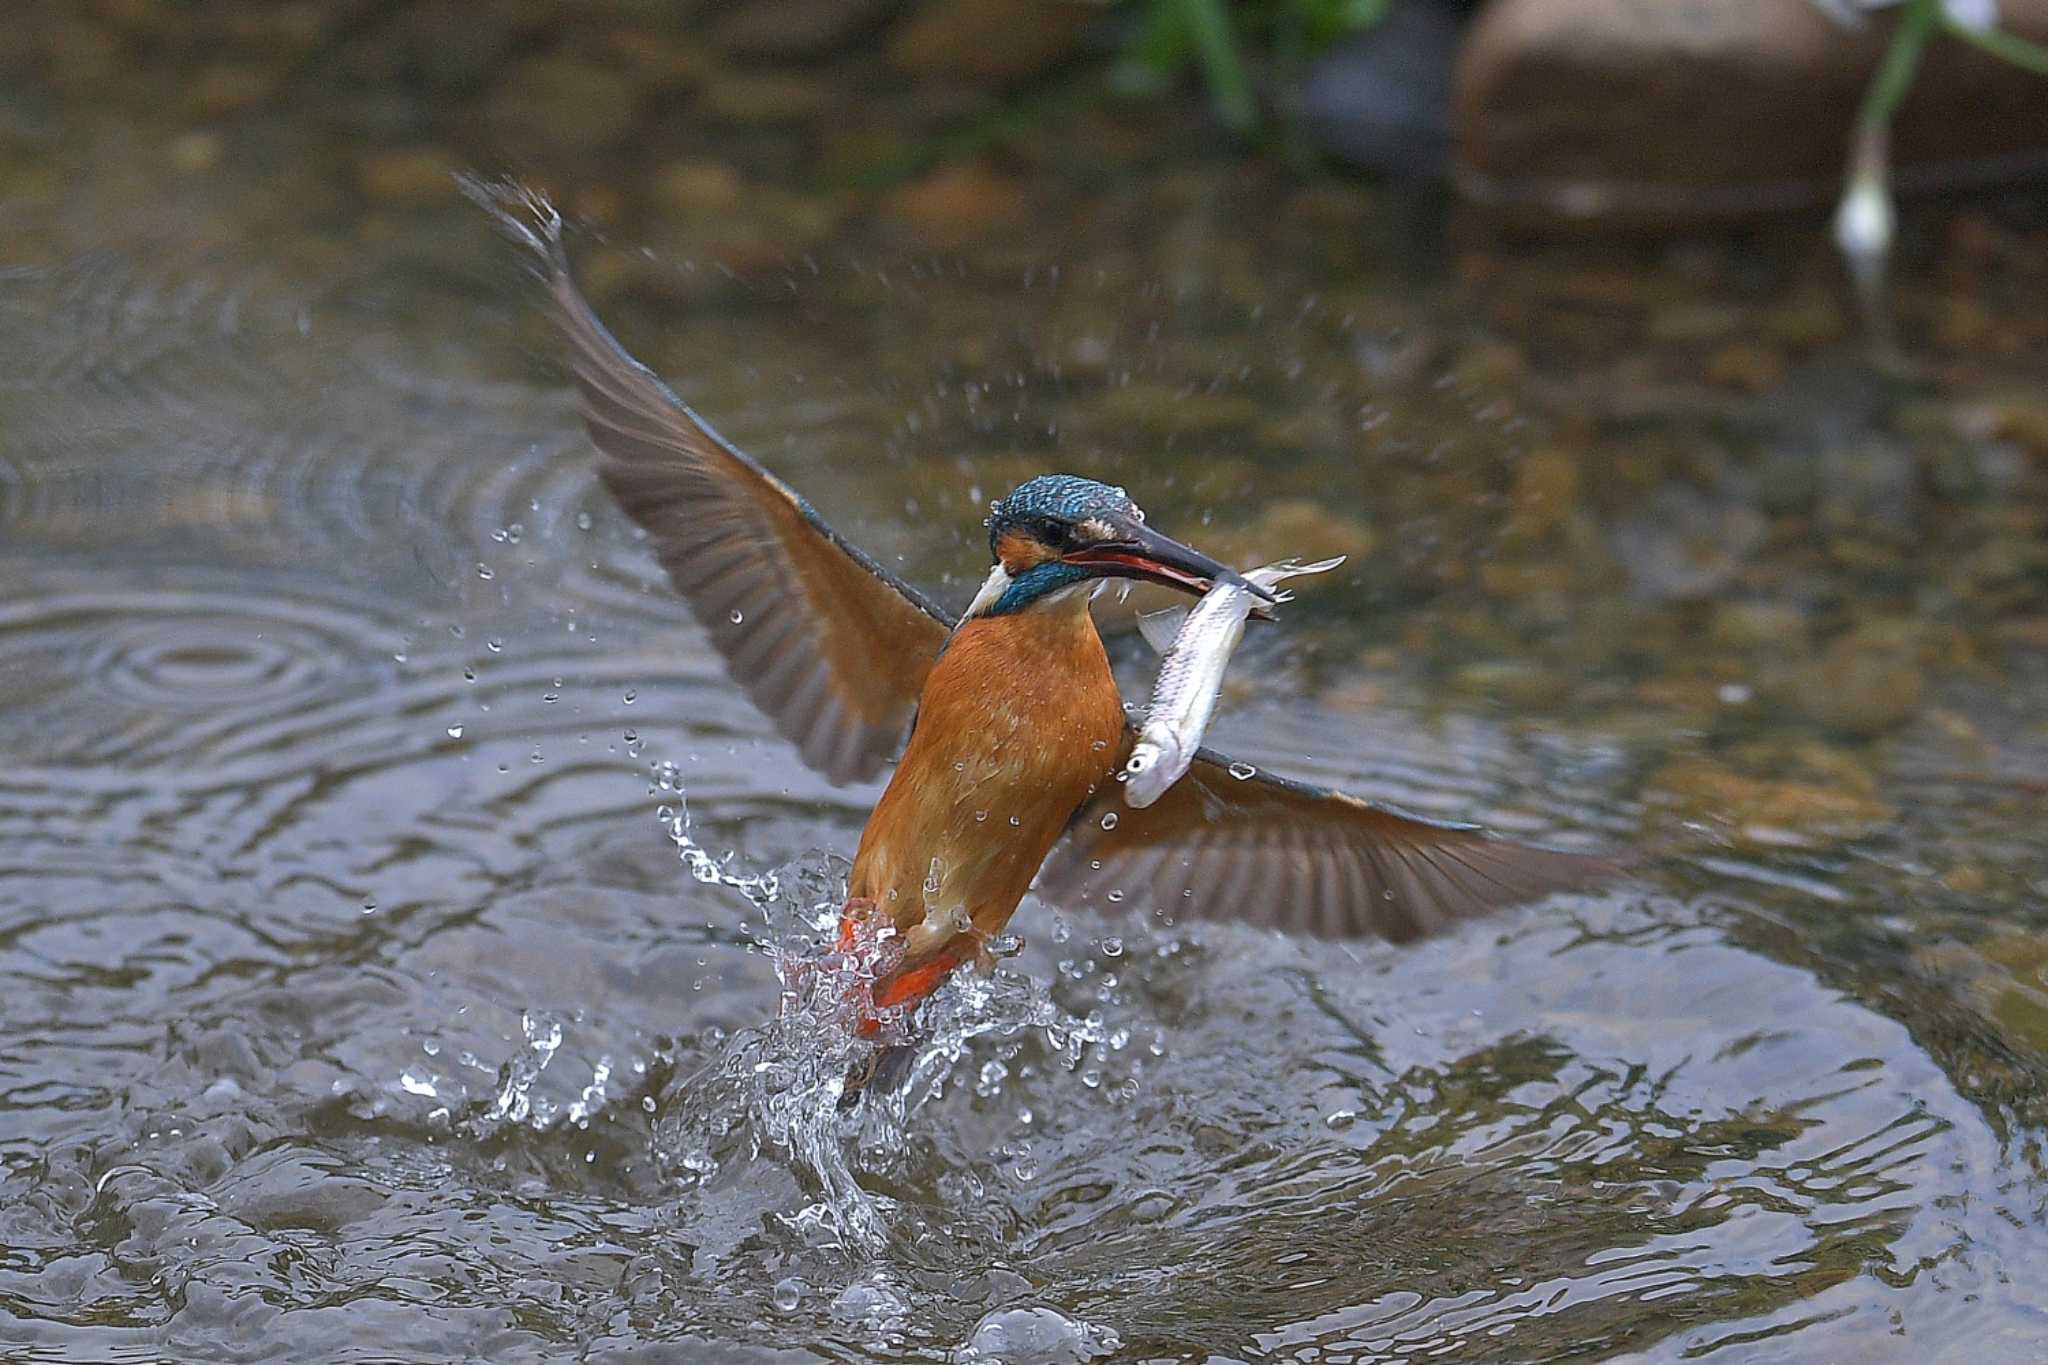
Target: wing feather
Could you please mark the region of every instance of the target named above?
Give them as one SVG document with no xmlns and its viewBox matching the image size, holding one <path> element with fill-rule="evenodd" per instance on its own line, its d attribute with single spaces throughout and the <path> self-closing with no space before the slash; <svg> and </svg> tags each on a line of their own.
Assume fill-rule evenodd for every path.
<svg viewBox="0 0 2048 1365">
<path fill-rule="evenodd" d="M 648 531 L 656 556 L 727 662 L 728 672 L 810 764 L 836 784 L 872 778 L 898 755 L 930 668 L 954 623 L 949 614 L 833 532 L 793 490 L 718 434 L 614 339 L 576 287 L 562 246 L 560 217 L 543 199 L 514 187 L 465 182 L 464 189 L 538 258 L 605 486 L 626 513 Z"/>
<path fill-rule="evenodd" d="M 1257 774 L 1239 780 L 1228 757 L 1204 749 L 1189 772 L 1149 809 L 1126 809 L 1119 784 L 1109 784 L 1078 814 L 1065 841 L 1040 874 L 1037 892 L 1055 903 L 1104 911 L 1141 910 L 1176 919 L 1235 919 L 1288 932 L 1333 939 L 1378 938 L 1404 942 L 1443 930 L 1460 921 L 1556 891 L 1588 886 L 1615 875 L 1617 865 L 1596 856 L 1527 846 L 1491 837 L 1475 826 L 1422 819 L 1332 790 Z M 1105 831 L 1100 816 L 1113 808 L 1119 817 Z"/>
</svg>

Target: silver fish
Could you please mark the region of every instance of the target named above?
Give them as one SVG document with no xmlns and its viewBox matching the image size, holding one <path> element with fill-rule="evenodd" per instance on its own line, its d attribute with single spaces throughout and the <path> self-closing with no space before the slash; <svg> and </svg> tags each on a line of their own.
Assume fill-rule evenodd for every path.
<svg viewBox="0 0 2048 1365">
<path fill-rule="evenodd" d="M 1249 585 L 1269 590 L 1286 578 L 1329 571 L 1343 563 L 1343 555 L 1305 565 L 1290 559 L 1246 571 L 1242 582 L 1220 581 L 1185 615 L 1162 659 L 1148 715 L 1120 778 L 1125 785 L 1125 800 L 1132 808 L 1149 806 L 1186 772 L 1196 755 L 1213 712 L 1228 660 L 1242 637 L 1244 623 L 1258 600 Z M 1158 619 L 1140 620 L 1141 629 L 1157 646 Z M 1283 592 L 1278 601 L 1291 600 Z"/>
</svg>

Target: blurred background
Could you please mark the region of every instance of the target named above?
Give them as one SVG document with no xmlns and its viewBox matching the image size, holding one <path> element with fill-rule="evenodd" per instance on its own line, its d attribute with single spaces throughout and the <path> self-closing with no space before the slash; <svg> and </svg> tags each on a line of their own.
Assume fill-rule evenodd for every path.
<svg viewBox="0 0 2048 1365">
<path fill-rule="evenodd" d="M 2048 6 L 1571 0 L 586 0 L 83 0 L 15 7 L 0 64 L 0 1353 L 19 1359 L 990 1360 L 2040 1359 L 2048 1008 L 2048 168 Z M 688 880 L 653 814 L 678 795 L 733 877 L 831 878 L 875 791 L 826 787 L 748 708 L 593 477 L 531 281 L 451 175 L 516 175 L 563 205 L 582 283 L 628 347 L 858 542 L 957 608 L 984 574 L 986 504 L 1028 475 L 1065 469 L 1125 484 L 1160 526 L 1233 560 L 1349 555 L 1236 662 L 1217 742 L 1288 773 L 1532 838 L 1640 851 L 1645 881 L 1404 952 L 1020 913 L 1028 948 L 911 1127 L 853 1162 L 902 1239 L 880 1258 L 845 1249 L 831 1191 L 748 1110 L 673 1084 L 775 1008 L 770 936 L 742 891 Z M 1103 612 L 1127 695 L 1145 695 L 1151 664 L 1116 609 Z"/>
</svg>

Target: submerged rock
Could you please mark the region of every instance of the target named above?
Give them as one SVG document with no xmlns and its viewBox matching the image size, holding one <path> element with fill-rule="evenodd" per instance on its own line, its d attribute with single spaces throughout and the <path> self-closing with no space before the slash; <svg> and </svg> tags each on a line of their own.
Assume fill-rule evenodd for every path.
<svg viewBox="0 0 2048 1365">
<path fill-rule="evenodd" d="M 752 59 L 811 59 L 825 56 L 860 39 L 885 22 L 901 7 L 902 0 L 746 0 L 713 28 L 711 37 L 719 47 L 736 56 Z"/>
<path fill-rule="evenodd" d="M 896 190 L 885 203 L 888 215 L 909 225 L 925 244 L 937 250 L 959 250 L 1006 224 L 1025 218 L 1031 200 L 1025 184 L 982 163 L 945 166 Z"/>
<path fill-rule="evenodd" d="M 958 80 L 1006 82 L 1036 75 L 1072 55 L 1084 30 L 1101 12 L 1087 4 L 1049 3 L 1044 0 L 930 0 L 892 34 L 887 53 L 894 68 L 910 76 Z"/>
<path fill-rule="evenodd" d="M 1927 692 L 1920 642 L 1907 633 L 1874 624 L 1833 641 L 1816 661 L 1801 671 L 1793 687 L 1799 709 L 1825 726 L 1855 736 L 1876 736 L 1896 727 L 1915 715 Z"/>
<path fill-rule="evenodd" d="M 1894 818 L 1894 810 L 1873 794 L 1873 783 L 1844 768 L 1831 783 L 1753 778 L 1706 757 L 1675 760 L 1651 776 L 1646 787 L 1651 798 L 1674 809 L 1681 819 L 1723 827 L 1741 842 L 1762 846 L 1832 841 L 1862 837 Z"/>
</svg>

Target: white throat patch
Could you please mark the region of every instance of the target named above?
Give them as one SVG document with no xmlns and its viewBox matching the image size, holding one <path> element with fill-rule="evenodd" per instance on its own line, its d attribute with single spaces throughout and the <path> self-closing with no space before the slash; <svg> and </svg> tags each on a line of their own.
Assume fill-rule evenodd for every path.
<svg viewBox="0 0 2048 1365">
<path fill-rule="evenodd" d="M 1003 566 L 999 562 L 993 568 L 967 609 L 965 615 L 970 618 L 982 615 L 991 609 L 1013 581 Z"/>
</svg>

